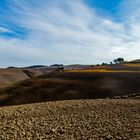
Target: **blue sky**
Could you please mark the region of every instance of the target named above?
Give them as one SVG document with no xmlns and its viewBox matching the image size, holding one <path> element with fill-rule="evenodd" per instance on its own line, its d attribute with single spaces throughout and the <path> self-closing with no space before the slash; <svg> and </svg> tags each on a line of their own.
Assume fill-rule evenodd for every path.
<svg viewBox="0 0 140 140">
<path fill-rule="evenodd" d="M 105 62 L 109 62 L 117 57 L 123 57 L 127 60 L 130 60 L 140 58 L 140 11 L 139 9 L 140 5 L 140 1 L 136 0 L 66 0 L 41 0 L 37 1 L 33 0 L 0 0 L 0 67 L 15 66 L 27 66 L 31 65 L 40 64 L 49 65 L 54 63 L 73 64 L 95 64 Z"/>
</svg>

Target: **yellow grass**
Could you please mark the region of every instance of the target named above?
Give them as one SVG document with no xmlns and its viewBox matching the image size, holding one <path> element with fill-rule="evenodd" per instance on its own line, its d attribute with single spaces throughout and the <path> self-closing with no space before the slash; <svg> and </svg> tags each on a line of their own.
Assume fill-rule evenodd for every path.
<svg viewBox="0 0 140 140">
<path fill-rule="evenodd" d="M 124 64 L 124 66 L 136 67 L 140 67 L 140 63 L 134 63 L 136 64 L 130 63 L 128 64 Z"/>
<path fill-rule="evenodd" d="M 67 70 L 64 72 L 84 72 L 82 73 L 87 72 L 92 72 L 90 73 L 95 72 L 134 72 L 136 71 L 124 70 L 114 70 L 100 69 L 85 69 L 81 70 Z"/>
</svg>

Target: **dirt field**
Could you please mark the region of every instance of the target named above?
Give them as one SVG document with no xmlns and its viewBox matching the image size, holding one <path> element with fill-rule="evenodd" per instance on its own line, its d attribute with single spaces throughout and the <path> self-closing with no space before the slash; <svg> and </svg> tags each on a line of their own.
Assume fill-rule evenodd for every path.
<svg viewBox="0 0 140 140">
<path fill-rule="evenodd" d="M 140 100 L 125 99 L 121 100 L 116 100 L 112 99 L 112 100 L 107 99 L 101 100 L 83 100 L 63 101 L 43 103 L 39 103 L 26 105 L 3 107 L 0 108 L 0 139 L 7 140 L 24 140 L 28 139 L 29 140 L 36 139 L 40 140 L 45 139 L 43 140 L 49 139 L 47 140 L 54 139 L 62 140 L 69 139 L 76 139 L 83 140 L 81 139 L 90 140 L 140 140 Z"/>
<path fill-rule="evenodd" d="M 117 73 L 119 72 L 113 73 L 76 73 L 57 72 L 55 73 L 51 73 L 37 77 L 34 77 L 24 81 L 22 81 L 10 87 L 5 87 L 7 88 L 0 89 L 0 106 L 13 105 L 18 105 L 28 103 L 44 102 L 49 101 L 56 101 L 72 99 L 86 99 L 107 98 L 111 98 L 115 96 L 120 96 L 127 95 L 135 93 L 140 93 L 140 73 Z"/>
</svg>

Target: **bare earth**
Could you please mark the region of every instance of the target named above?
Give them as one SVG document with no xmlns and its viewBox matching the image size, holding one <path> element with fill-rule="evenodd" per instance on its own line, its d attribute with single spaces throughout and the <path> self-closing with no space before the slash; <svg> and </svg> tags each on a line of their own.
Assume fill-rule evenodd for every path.
<svg viewBox="0 0 140 140">
<path fill-rule="evenodd" d="M 77 139 L 81 140 L 83 139 L 90 140 L 88 139 L 95 140 L 109 140 L 113 139 L 124 140 L 140 140 L 140 100 L 126 99 L 121 100 L 113 99 L 115 100 L 106 99 L 102 100 L 100 99 L 98 100 L 85 100 L 61 101 L 44 103 L 40 103 L 24 105 L 5 107 L 0 107 L 0 139 L 9 140 L 40 139 L 38 140 L 46 139 L 50 140 L 51 139 L 56 139 L 60 140 L 67 139 Z"/>
</svg>

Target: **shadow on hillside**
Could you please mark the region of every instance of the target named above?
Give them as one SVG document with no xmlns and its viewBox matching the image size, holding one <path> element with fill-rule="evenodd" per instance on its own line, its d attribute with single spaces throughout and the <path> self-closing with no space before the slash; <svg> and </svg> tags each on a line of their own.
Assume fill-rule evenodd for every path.
<svg viewBox="0 0 140 140">
<path fill-rule="evenodd" d="M 16 105 L 28 103 L 42 102 L 51 101 L 63 100 L 78 99 L 91 99 L 112 97 L 117 96 L 140 92 L 140 73 L 67 73 L 55 72 L 57 73 L 52 73 L 44 75 L 37 77 L 31 78 L 27 80 L 18 83 L 10 87 L 0 89 L 0 106 L 12 105 Z"/>
</svg>

